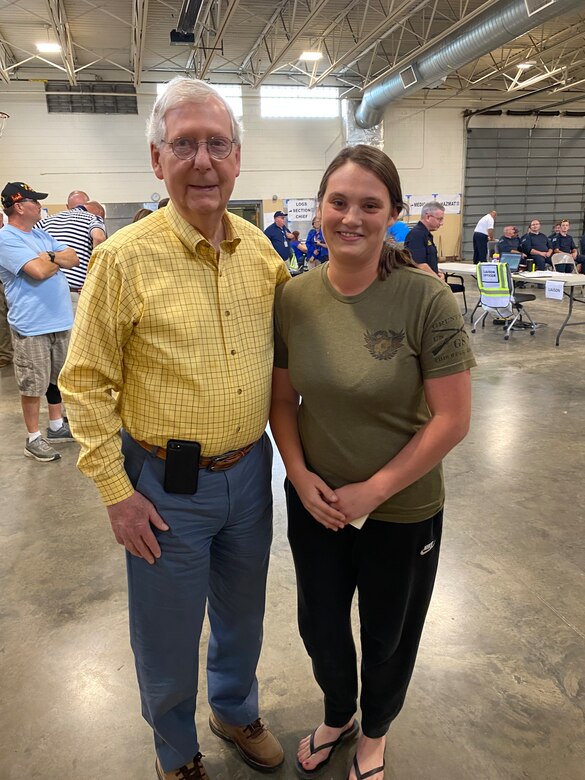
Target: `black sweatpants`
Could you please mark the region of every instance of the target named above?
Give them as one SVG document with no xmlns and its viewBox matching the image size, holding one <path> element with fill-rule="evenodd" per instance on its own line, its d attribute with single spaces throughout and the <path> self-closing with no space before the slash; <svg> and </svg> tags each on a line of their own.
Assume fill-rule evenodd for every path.
<svg viewBox="0 0 585 780">
<path fill-rule="evenodd" d="M 488 259 L 488 235 L 483 233 L 473 232 L 473 251 L 474 249 L 473 260 L 474 264 L 481 262 L 486 262 Z"/>
<path fill-rule="evenodd" d="M 360 531 L 350 526 L 338 532 L 328 530 L 314 519 L 304 508 L 293 486 L 287 480 L 285 484 L 288 512 L 288 535 L 293 555 L 297 580 L 299 631 L 312 662 L 315 677 L 324 694 L 325 722 L 330 727 L 342 727 L 356 713 L 358 684 L 356 651 L 351 626 L 351 605 L 354 592 L 358 589 L 362 662 L 361 667 L 361 689 L 362 732 L 370 738 L 382 737 L 402 708 L 412 673 L 437 571 L 442 527 L 442 510 L 430 519 L 415 523 L 395 523 L 368 519 Z"/>
</svg>

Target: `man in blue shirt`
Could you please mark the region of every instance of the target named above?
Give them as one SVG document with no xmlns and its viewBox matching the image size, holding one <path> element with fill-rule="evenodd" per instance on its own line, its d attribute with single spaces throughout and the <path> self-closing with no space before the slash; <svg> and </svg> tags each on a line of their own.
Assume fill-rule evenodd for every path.
<svg viewBox="0 0 585 780">
<path fill-rule="evenodd" d="M 559 231 L 550 239 L 552 248 L 552 255 L 563 253 L 570 255 L 576 262 L 578 257 L 577 247 L 572 236 L 568 232 L 571 226 L 567 219 L 561 221 Z M 556 265 L 556 271 L 570 273 L 572 269 L 573 264 L 569 263 L 560 263 Z"/>
<path fill-rule="evenodd" d="M 47 193 L 36 192 L 29 186 L 21 182 L 12 182 L 5 186 L 1 194 L 2 205 L 9 222 L 0 232 L 0 279 L 3 283 L 9 308 L 8 317 L 13 342 L 15 375 L 20 392 L 23 415 L 28 433 L 23 454 L 40 462 L 48 462 L 60 459 L 60 455 L 49 442 L 73 440 L 69 428 L 62 416 L 61 397 L 57 384 L 57 379 L 66 357 L 69 335 L 73 322 L 73 315 L 68 283 L 61 269 L 77 266 L 79 261 L 74 250 L 44 232 L 33 227 L 40 218 L 41 208 L 39 201 L 47 197 Z M 46 394 L 50 421 L 46 439 L 39 430 L 40 398 Z"/>
<path fill-rule="evenodd" d="M 503 234 L 499 240 L 497 245 L 496 250 L 501 256 L 504 253 L 521 253 L 520 246 L 520 239 L 517 235 L 514 226 L 506 226 L 504 229 Z"/>
<path fill-rule="evenodd" d="M 432 234 L 442 226 L 444 219 L 444 207 L 440 202 L 433 201 L 423 205 L 421 212 L 421 219 L 410 231 L 405 238 L 404 247 L 409 250 L 413 260 L 421 269 L 438 275 L 441 279 L 445 277 L 438 269 L 438 255 Z"/>
<path fill-rule="evenodd" d="M 281 211 L 274 212 L 274 222 L 264 231 L 265 235 L 269 238 L 274 248 L 285 262 L 289 261 L 291 257 L 291 252 L 290 241 L 295 239 L 293 233 L 289 232 L 285 224 L 285 219 L 286 215 Z"/>
<path fill-rule="evenodd" d="M 521 238 L 520 247 L 521 251 L 526 255 L 528 259 L 534 262 L 537 270 L 544 271 L 552 253 L 551 243 L 549 238 L 545 234 L 541 232 L 541 224 L 539 219 L 533 219 L 529 226 L 529 231 Z"/>
</svg>

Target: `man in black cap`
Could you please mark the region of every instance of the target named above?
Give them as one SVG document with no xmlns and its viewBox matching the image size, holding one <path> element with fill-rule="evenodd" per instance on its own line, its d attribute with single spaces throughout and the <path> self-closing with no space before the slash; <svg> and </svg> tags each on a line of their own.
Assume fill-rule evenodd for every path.
<svg viewBox="0 0 585 780">
<path fill-rule="evenodd" d="M 24 454 L 40 462 L 48 462 L 60 459 L 60 454 L 50 445 L 54 441 L 72 441 L 70 430 L 62 415 L 61 397 L 57 384 L 57 378 L 65 360 L 73 315 L 67 280 L 61 269 L 77 266 L 79 262 L 75 251 L 43 231 L 33 227 L 40 218 L 41 210 L 40 200 L 47 198 L 47 193 L 36 192 L 28 185 L 21 182 L 11 182 L 1 192 L 1 202 L 9 223 L 0 231 L 0 278 L 3 283 L 9 308 L 8 317 L 14 349 L 15 376 L 20 391 L 23 414 L 28 433 Z M 43 394 L 47 398 L 50 422 L 46 438 L 41 435 L 39 424 L 40 401 Z"/>
<path fill-rule="evenodd" d="M 291 252 L 290 241 L 294 239 L 294 235 L 288 230 L 285 224 L 285 219 L 286 215 L 281 211 L 274 212 L 274 222 L 264 231 L 265 235 L 269 238 L 274 248 L 283 260 L 288 263 L 291 257 Z"/>
</svg>

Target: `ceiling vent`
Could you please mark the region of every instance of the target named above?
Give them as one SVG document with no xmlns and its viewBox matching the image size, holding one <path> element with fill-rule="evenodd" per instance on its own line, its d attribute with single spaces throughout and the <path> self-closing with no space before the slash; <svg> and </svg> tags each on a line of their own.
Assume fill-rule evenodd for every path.
<svg viewBox="0 0 585 780">
<path fill-rule="evenodd" d="M 404 89 L 406 89 L 417 83 L 418 79 L 412 66 L 407 67 L 399 73 Z"/>
</svg>

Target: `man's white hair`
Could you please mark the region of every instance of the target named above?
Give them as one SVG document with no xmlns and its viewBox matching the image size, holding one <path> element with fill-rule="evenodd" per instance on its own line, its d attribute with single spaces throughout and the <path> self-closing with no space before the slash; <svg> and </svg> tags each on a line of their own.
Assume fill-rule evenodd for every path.
<svg viewBox="0 0 585 780">
<path fill-rule="evenodd" d="M 445 211 L 445 206 L 441 203 L 437 201 L 432 201 L 424 204 L 421 210 L 421 216 L 425 216 L 429 214 L 433 215 L 435 211 Z"/>
<path fill-rule="evenodd" d="M 220 101 L 224 106 L 230 117 L 232 128 L 232 139 L 239 146 L 241 142 L 241 131 L 233 111 L 223 96 L 218 93 L 213 87 L 203 81 L 179 76 L 170 81 L 162 95 L 156 100 L 147 123 L 146 133 L 148 142 L 158 148 L 165 139 L 166 132 L 165 115 L 171 109 L 186 103 L 201 103 L 212 97 Z"/>
</svg>

